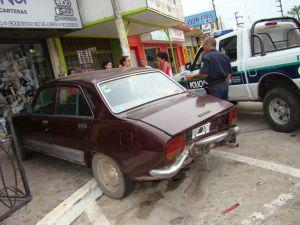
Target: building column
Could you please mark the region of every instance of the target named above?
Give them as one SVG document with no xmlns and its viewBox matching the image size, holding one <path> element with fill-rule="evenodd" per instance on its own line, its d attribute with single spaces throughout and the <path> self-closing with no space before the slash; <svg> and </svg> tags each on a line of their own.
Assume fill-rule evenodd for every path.
<svg viewBox="0 0 300 225">
<path fill-rule="evenodd" d="M 50 56 L 52 66 L 54 73 L 55 79 L 59 78 L 63 73 L 62 70 L 62 68 L 58 54 L 56 46 L 53 38 L 50 38 L 46 40 L 47 42 L 48 51 Z"/>
<path fill-rule="evenodd" d="M 57 54 L 60 62 L 61 70 L 62 74 L 67 74 L 67 70 L 68 70 L 65 59 L 63 49 L 61 43 L 60 38 L 54 38 L 54 40 L 56 47 Z"/>
</svg>

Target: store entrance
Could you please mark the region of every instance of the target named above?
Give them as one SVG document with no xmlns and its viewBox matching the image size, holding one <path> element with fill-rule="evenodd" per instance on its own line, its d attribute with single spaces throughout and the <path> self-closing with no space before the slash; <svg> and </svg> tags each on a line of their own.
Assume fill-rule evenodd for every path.
<svg viewBox="0 0 300 225">
<path fill-rule="evenodd" d="M 42 83 L 51 79 L 50 70 L 44 53 L 42 43 L 23 44 L 13 43 L 0 43 L 0 116 L 9 116 L 12 114 L 17 113 L 29 104 L 34 94 Z"/>
<path fill-rule="evenodd" d="M 146 48 L 145 51 L 147 63 L 147 65 L 152 67 L 153 68 L 158 68 L 157 61 L 157 54 L 159 51 L 159 49 L 157 48 Z"/>
</svg>

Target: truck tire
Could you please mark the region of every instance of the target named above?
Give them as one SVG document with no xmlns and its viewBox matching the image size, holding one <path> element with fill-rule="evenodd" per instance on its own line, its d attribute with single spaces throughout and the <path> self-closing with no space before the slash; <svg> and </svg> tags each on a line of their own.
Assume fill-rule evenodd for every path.
<svg viewBox="0 0 300 225">
<path fill-rule="evenodd" d="M 96 153 L 92 160 L 92 167 L 93 173 L 98 185 L 104 193 L 109 197 L 115 199 L 120 199 L 126 196 L 132 192 L 136 183 L 126 175 L 121 169 L 115 160 L 103 154 Z"/>
<path fill-rule="evenodd" d="M 263 107 L 264 111 L 264 115 L 266 120 L 272 128 L 276 131 L 287 133 L 295 131 L 296 129 L 300 127 L 300 107 L 299 94 L 286 89 L 287 88 L 278 87 L 274 88 L 268 92 L 264 99 Z"/>
</svg>

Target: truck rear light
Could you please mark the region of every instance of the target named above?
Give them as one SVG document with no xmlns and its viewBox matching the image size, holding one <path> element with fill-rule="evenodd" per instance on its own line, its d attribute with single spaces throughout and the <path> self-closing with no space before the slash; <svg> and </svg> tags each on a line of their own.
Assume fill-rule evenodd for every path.
<svg viewBox="0 0 300 225">
<path fill-rule="evenodd" d="M 169 161 L 173 160 L 184 150 L 185 144 L 185 138 L 183 134 L 172 139 L 171 140 L 167 145 L 166 150 L 166 157 Z"/>
<path fill-rule="evenodd" d="M 229 125 L 233 125 L 237 124 L 237 111 L 235 107 L 231 107 L 233 108 L 230 108 L 229 113 Z"/>
<path fill-rule="evenodd" d="M 265 26 L 273 26 L 277 25 L 277 22 L 273 21 L 274 22 L 269 22 L 265 23 Z"/>
</svg>

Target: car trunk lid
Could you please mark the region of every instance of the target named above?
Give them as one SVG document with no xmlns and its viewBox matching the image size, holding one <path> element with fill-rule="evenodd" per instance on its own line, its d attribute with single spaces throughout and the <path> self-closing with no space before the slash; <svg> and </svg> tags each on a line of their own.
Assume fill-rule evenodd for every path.
<svg viewBox="0 0 300 225">
<path fill-rule="evenodd" d="M 198 96 L 194 94 L 190 93 L 185 93 L 173 96 L 172 96 L 149 103 L 132 110 L 128 111 L 126 117 L 132 119 L 139 120 L 151 125 L 163 131 L 172 136 L 181 133 L 190 128 L 226 110 L 232 106 L 232 104 L 228 102 L 208 95 L 204 96 Z"/>
</svg>

